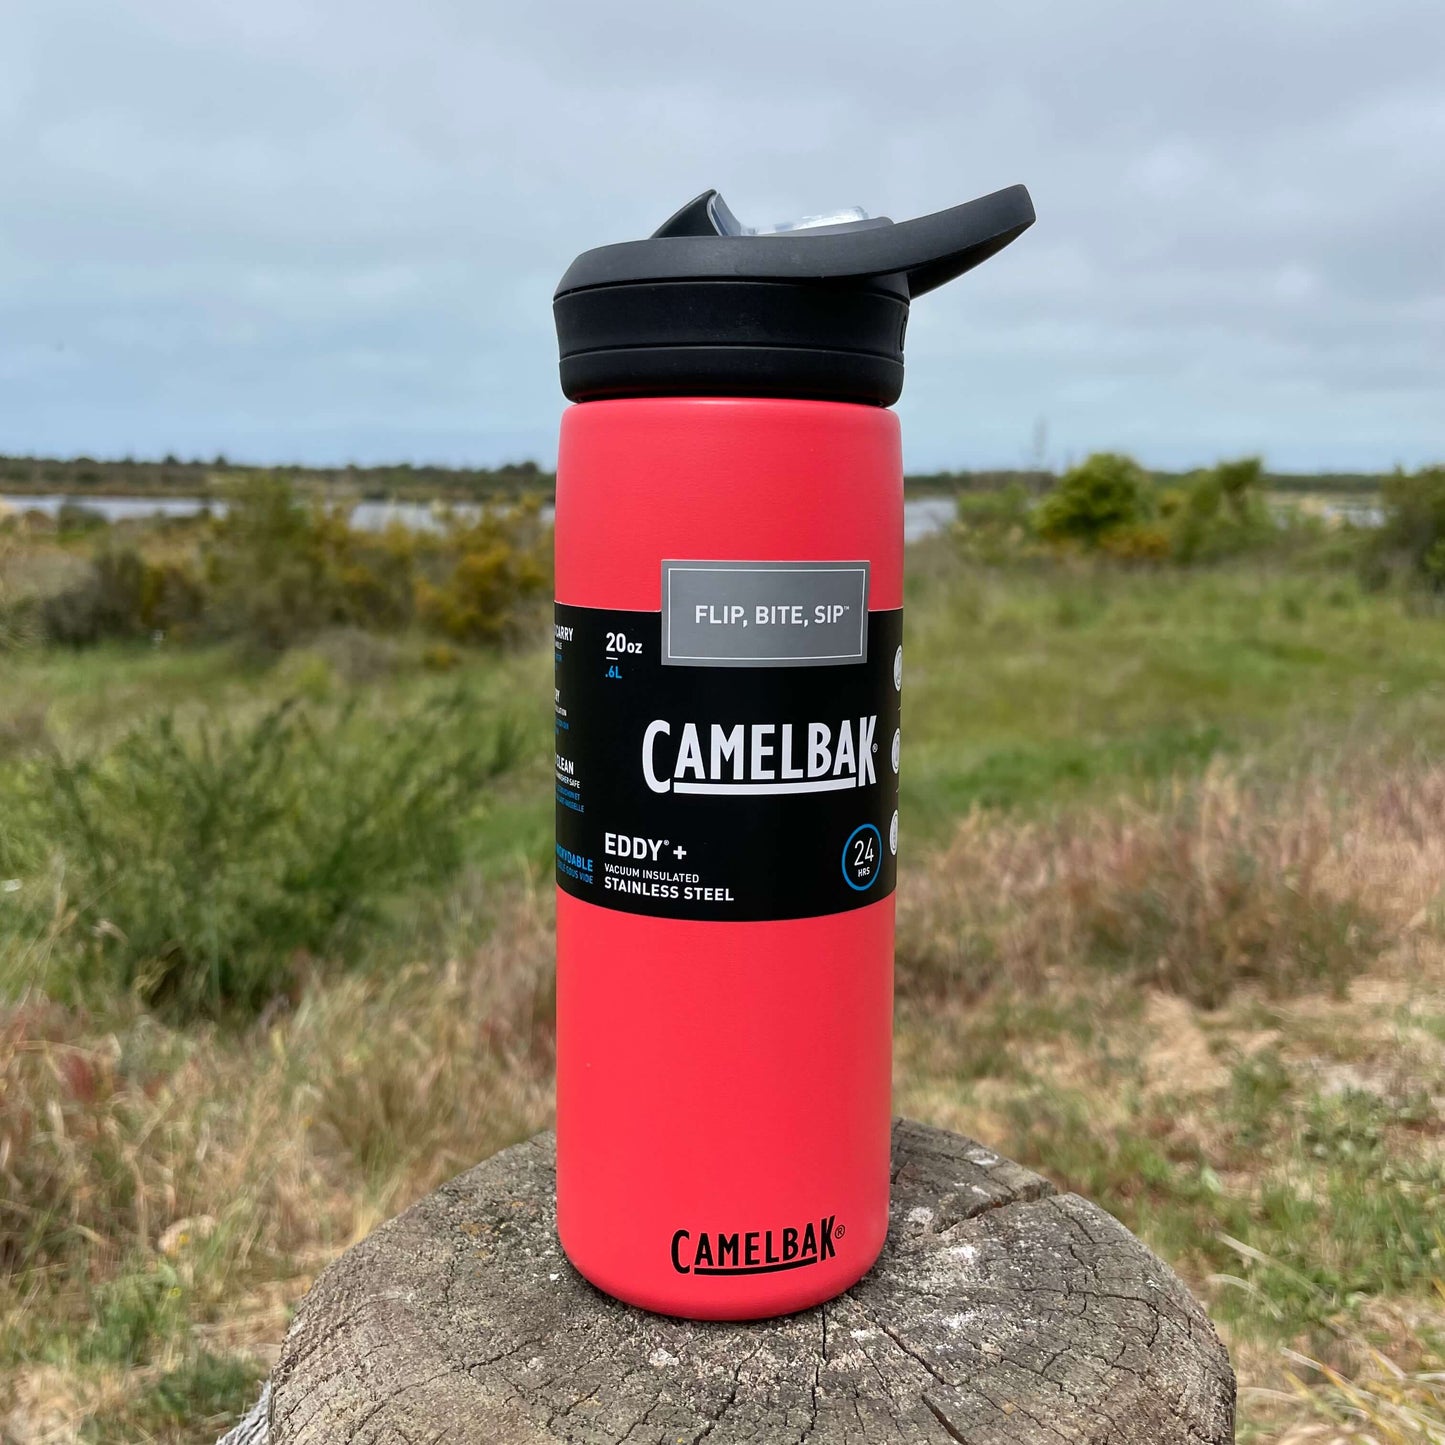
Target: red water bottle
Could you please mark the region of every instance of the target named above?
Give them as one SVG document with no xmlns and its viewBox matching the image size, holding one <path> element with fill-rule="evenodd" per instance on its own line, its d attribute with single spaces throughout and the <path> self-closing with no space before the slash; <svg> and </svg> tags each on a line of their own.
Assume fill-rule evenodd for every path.
<svg viewBox="0 0 1445 1445">
<path fill-rule="evenodd" d="M 888 1212 L 892 982 L 902 667 L 903 498 L 897 400 L 909 301 L 993 255 L 1033 222 L 1027 190 L 1020 186 L 901 225 L 854 215 L 764 234 L 744 230 L 713 191 L 697 198 L 648 239 L 584 252 L 565 273 L 554 302 L 567 411 L 561 429 L 556 516 L 557 1152 L 559 1233 L 568 1258 L 600 1289 L 646 1309 L 697 1319 L 755 1319 L 806 1308 L 841 1293 L 870 1268 L 884 1244 Z"/>
</svg>

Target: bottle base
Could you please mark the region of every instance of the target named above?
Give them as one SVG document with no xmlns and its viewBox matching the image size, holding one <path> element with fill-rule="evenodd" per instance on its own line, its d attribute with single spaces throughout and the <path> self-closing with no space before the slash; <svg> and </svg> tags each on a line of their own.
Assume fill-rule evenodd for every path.
<svg viewBox="0 0 1445 1445">
<path fill-rule="evenodd" d="M 562 1238 L 562 1248 L 569 1262 L 595 1289 L 620 1303 L 662 1316 L 689 1321 L 714 1322 L 755 1322 L 810 1310 L 847 1292 L 875 1266 L 886 1241 L 886 1230 L 874 1246 L 855 1253 L 845 1268 L 808 1267 L 808 1281 L 787 1277 L 791 1272 L 698 1282 L 685 1293 L 656 1283 L 620 1278 L 604 1267 L 599 1269 L 576 1257 Z"/>
</svg>

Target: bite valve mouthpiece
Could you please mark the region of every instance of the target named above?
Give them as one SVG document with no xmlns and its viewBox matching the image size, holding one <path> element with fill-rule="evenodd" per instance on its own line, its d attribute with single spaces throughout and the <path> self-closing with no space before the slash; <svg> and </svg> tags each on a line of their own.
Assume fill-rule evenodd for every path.
<svg viewBox="0 0 1445 1445">
<path fill-rule="evenodd" d="M 910 301 L 963 274 L 1000 251 L 1031 225 L 1036 217 L 1027 188 L 1019 184 L 943 211 L 900 223 L 851 210 L 776 228 L 743 227 L 715 190 L 704 192 L 675 213 L 651 237 L 586 251 L 570 265 L 554 295 L 563 391 L 574 401 L 638 395 L 733 395 L 801 397 L 891 405 L 902 392 L 904 335 Z"/>
</svg>

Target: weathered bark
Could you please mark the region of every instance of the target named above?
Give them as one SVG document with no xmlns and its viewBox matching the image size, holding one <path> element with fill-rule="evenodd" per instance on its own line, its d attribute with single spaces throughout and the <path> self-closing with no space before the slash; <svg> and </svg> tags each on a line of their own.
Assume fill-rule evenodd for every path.
<svg viewBox="0 0 1445 1445">
<path fill-rule="evenodd" d="M 267 1381 L 258 1400 L 242 1420 L 219 1441 L 217 1445 L 268 1445 L 271 1387 Z"/>
<path fill-rule="evenodd" d="M 692 1324 L 648 1315 L 604 1298 L 566 1265 L 554 1232 L 552 1140 L 543 1135 L 494 1157 L 431 1195 L 337 1260 L 303 1303 L 272 1375 L 270 1445 L 395 1441 L 687 1445 L 883 1445 L 888 1442 L 988 1445 L 1106 1442 L 1110 1445 L 1219 1445 L 1233 1439 L 1234 1380 L 1227 1356 L 1204 1313 L 1177 1278 L 1109 1215 L 971 1141 L 906 1121 L 895 1125 L 892 1218 L 888 1245 L 877 1267 L 846 1296 L 803 1314 L 755 1325 Z"/>
</svg>

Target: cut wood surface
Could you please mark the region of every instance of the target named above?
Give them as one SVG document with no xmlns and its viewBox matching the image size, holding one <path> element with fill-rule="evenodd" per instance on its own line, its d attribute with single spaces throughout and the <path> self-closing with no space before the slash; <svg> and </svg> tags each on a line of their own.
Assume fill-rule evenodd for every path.
<svg viewBox="0 0 1445 1445">
<path fill-rule="evenodd" d="M 589 1286 L 566 1262 L 555 1237 L 553 1141 L 545 1134 L 503 1152 L 439 1189 L 345 1254 L 321 1276 L 294 1321 L 247 1441 L 262 1445 L 469 1441 L 524 1445 L 563 1441 L 586 1445 L 783 1445 L 884 1445 L 885 1441 L 1017 1445 L 1101 1442 L 1117 1445 L 1219 1445 L 1233 1439 L 1234 1380 L 1227 1355 L 1202 1309 L 1172 1272 L 1106 1212 L 966 1138 L 900 1120 L 894 1128 L 892 1218 L 888 1244 L 876 1268 L 847 1295 L 800 1315 L 756 1324 L 698 1324 L 658 1317 L 618 1304 Z"/>
</svg>

